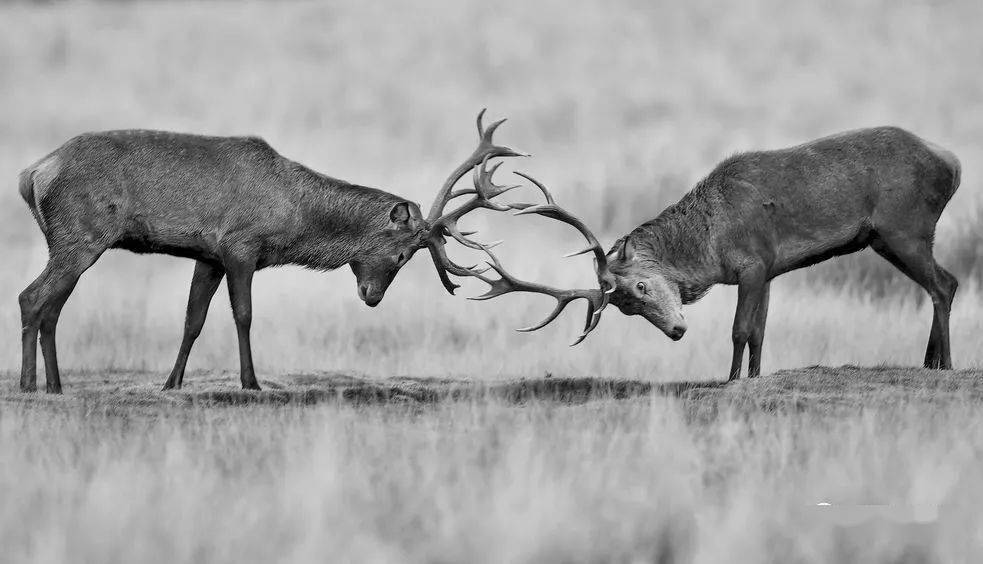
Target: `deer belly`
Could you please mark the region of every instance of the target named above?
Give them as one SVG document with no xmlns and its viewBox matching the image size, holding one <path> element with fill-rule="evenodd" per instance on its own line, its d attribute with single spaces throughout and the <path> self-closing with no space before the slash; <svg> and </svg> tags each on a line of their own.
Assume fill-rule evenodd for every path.
<svg viewBox="0 0 983 564">
<path fill-rule="evenodd" d="M 868 222 L 864 221 L 858 225 L 848 226 L 839 230 L 825 230 L 784 238 L 779 243 L 779 251 L 776 257 L 775 269 L 778 273 L 785 272 L 813 265 L 824 261 L 830 258 L 860 251 L 868 246 L 872 233 L 872 228 Z"/>
<path fill-rule="evenodd" d="M 129 222 L 121 237 L 117 240 L 113 247 L 141 254 L 163 254 L 199 260 L 218 260 L 216 236 L 208 234 L 200 228 L 177 223 L 170 224 L 159 220 L 149 220 L 137 218 Z"/>
</svg>

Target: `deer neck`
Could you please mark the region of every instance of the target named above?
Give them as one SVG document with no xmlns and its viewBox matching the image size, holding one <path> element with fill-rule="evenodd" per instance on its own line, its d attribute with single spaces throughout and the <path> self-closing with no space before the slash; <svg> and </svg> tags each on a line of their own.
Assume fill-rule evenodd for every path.
<svg viewBox="0 0 983 564">
<path fill-rule="evenodd" d="M 713 203 L 703 198 L 692 198 L 688 197 L 668 208 L 655 219 L 636 228 L 630 235 L 638 250 L 659 265 L 660 269 L 667 278 L 678 284 L 683 303 L 691 303 L 698 300 L 715 284 L 724 282 L 724 275 L 715 248 L 713 221 L 715 211 Z"/>
<path fill-rule="evenodd" d="M 331 270 L 342 266 L 360 257 L 372 254 L 381 241 L 381 235 L 389 224 L 389 211 L 401 199 L 394 195 L 379 190 L 350 184 L 324 176 L 301 187 L 296 221 L 285 262 L 296 264 L 320 270 Z"/>
</svg>

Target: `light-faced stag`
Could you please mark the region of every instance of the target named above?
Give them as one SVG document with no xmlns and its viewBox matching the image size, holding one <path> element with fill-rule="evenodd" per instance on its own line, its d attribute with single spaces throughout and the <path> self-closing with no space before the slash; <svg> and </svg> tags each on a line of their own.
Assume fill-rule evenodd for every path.
<svg viewBox="0 0 983 564">
<path fill-rule="evenodd" d="M 949 316 L 958 281 L 933 258 L 933 242 L 937 220 L 960 183 L 960 165 L 953 153 L 897 127 L 881 127 L 845 132 L 786 149 L 743 153 L 726 159 L 681 200 L 618 240 L 608 253 L 606 269 L 598 272 L 616 282 L 610 302 L 627 315 L 641 315 L 675 341 L 681 338 L 687 329 L 681 306 L 699 300 L 714 284 L 738 285 L 737 307 L 732 331 L 733 353 L 728 380 L 740 377 L 745 347 L 749 348 L 748 376 L 759 376 L 771 280 L 784 273 L 869 247 L 926 290 L 935 309 L 923 365 L 938 369 L 951 369 Z"/>
<path fill-rule="evenodd" d="M 470 276 L 481 272 L 452 263 L 444 248 L 446 235 L 478 249 L 457 227 L 458 219 L 479 207 L 503 211 L 512 208 L 490 201 L 512 187 L 496 187 L 485 164 L 491 159 L 524 155 L 491 140 L 502 120 L 484 128 L 481 113 L 478 117 L 479 144 L 472 154 L 446 179 L 427 218 L 417 204 L 390 193 L 330 178 L 282 156 L 261 139 L 252 137 L 216 137 L 136 130 L 81 134 L 30 166 L 20 176 L 19 188 L 47 241 L 50 256 L 43 273 L 19 295 L 22 318 L 22 365 L 20 387 L 24 392 L 36 390 L 36 348 L 39 334 L 45 364 L 47 392 L 61 393 L 54 334 L 60 311 L 83 273 L 108 249 L 118 248 L 140 253 L 161 253 L 197 260 L 192 280 L 183 335 L 177 359 L 163 388 L 181 388 L 190 349 L 201 331 L 213 293 L 226 277 L 239 343 L 241 384 L 244 389 L 260 389 L 253 366 L 250 339 L 252 311 L 251 282 L 256 270 L 290 263 L 327 271 L 349 264 L 357 279 L 359 297 L 370 307 L 379 303 L 397 272 L 421 247 L 429 249 L 444 287 L 452 294 L 456 286 L 447 275 Z M 475 189 L 453 191 L 458 180 L 475 169 Z M 469 194 L 474 196 L 458 209 L 444 213 L 448 200 Z"/>
</svg>

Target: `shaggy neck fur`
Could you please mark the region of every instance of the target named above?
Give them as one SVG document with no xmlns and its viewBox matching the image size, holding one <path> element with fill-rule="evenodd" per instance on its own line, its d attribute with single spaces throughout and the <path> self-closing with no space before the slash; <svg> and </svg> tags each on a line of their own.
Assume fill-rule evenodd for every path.
<svg viewBox="0 0 983 564">
<path fill-rule="evenodd" d="M 699 299 L 720 279 L 714 249 L 713 225 L 717 210 L 715 193 L 709 182 L 705 180 L 675 204 L 666 209 L 656 218 L 639 226 L 626 236 L 632 244 L 637 262 L 643 269 L 657 272 L 678 285 L 683 303 L 690 303 Z"/>
<path fill-rule="evenodd" d="M 298 164 L 294 172 L 300 197 L 297 220 L 293 241 L 288 247 L 287 262 L 321 270 L 335 269 L 361 257 L 373 255 L 382 248 L 384 241 L 382 234 L 390 225 L 389 213 L 396 204 L 405 200 L 382 190 L 355 185 L 314 172 Z"/>
</svg>

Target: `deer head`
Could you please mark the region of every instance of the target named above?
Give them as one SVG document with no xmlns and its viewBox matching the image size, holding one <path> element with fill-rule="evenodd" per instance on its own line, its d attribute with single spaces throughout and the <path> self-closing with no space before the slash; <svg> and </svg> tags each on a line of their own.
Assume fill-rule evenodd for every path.
<svg viewBox="0 0 983 564">
<path fill-rule="evenodd" d="M 388 224 L 373 238 L 370 250 L 351 260 L 349 264 L 357 280 L 359 297 L 371 308 L 379 304 L 397 273 L 410 259 L 416 251 L 424 245 L 428 234 L 427 225 L 417 204 L 403 200 L 393 205 L 388 214 Z"/>
<path fill-rule="evenodd" d="M 614 290 L 611 296 L 611 301 L 624 315 L 639 315 L 657 327 L 674 341 L 681 339 L 687 328 L 682 312 L 682 298 L 679 284 L 675 282 L 658 260 L 635 248 L 631 235 L 627 235 L 617 242 L 608 256 L 608 271 L 614 283 Z"/>
</svg>

